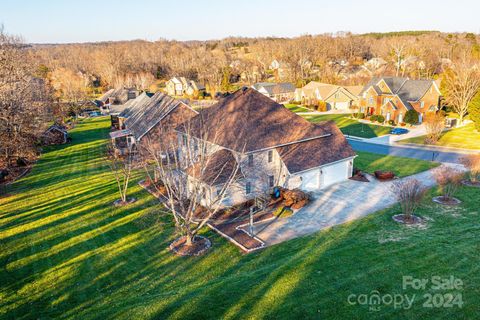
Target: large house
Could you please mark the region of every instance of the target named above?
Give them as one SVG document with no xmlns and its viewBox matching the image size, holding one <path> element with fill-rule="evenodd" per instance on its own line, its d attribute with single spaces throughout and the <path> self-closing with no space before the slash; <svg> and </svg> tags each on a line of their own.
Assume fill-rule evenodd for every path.
<svg viewBox="0 0 480 320">
<path fill-rule="evenodd" d="M 307 191 L 314 191 L 345 180 L 352 176 L 353 162 L 356 155 L 334 122 L 324 122 L 313 124 L 251 88 L 242 88 L 209 108 L 203 110 L 189 121 L 188 130 L 182 125 L 177 128 L 179 149 L 178 154 L 180 159 L 186 159 L 193 149 L 198 150 L 198 146 L 206 145 L 211 159 L 200 175 L 193 174 L 199 172 L 197 165 L 185 164 L 183 173 L 189 185 L 196 184 L 189 190 L 198 189 L 198 183 L 205 191 L 205 196 L 199 201 L 202 205 L 209 206 L 216 193 L 225 183 L 232 169 L 239 167 L 240 179 L 227 190 L 222 206 L 235 205 L 265 194 L 275 186 L 281 186 L 292 189 L 297 188 Z"/>
<path fill-rule="evenodd" d="M 177 137 L 174 129 L 179 125 L 197 114 L 190 106 L 163 93 L 158 92 L 153 95 L 143 93 L 138 97 L 118 116 L 119 120 L 117 130 L 110 133 L 110 136 L 115 147 L 119 154 L 124 154 L 131 151 L 137 143 L 148 137 L 152 139 L 161 139 L 165 143 L 176 143 Z"/>
<path fill-rule="evenodd" d="M 166 82 L 166 90 L 168 95 L 175 96 L 180 96 L 187 95 L 192 96 L 201 94 L 205 92 L 205 86 L 204 86 L 193 80 L 186 79 L 185 77 L 174 77 Z"/>
<path fill-rule="evenodd" d="M 363 88 L 360 86 L 341 86 L 312 81 L 301 88 L 295 90 L 295 101 L 298 101 L 304 104 L 311 105 L 316 104 L 320 101 L 324 101 L 327 106 L 327 110 L 337 110 L 350 111 L 352 107 L 358 105 L 358 95 Z"/>
<path fill-rule="evenodd" d="M 110 89 L 99 98 L 100 99 L 95 100 L 95 104 L 100 108 L 103 113 L 109 113 L 110 109 L 113 105 L 122 105 L 129 100 L 134 99 L 138 96 L 138 91 L 134 89 L 130 88 L 118 88 L 114 89 Z"/>
<path fill-rule="evenodd" d="M 251 87 L 266 96 L 277 102 L 288 102 L 294 98 L 295 86 L 291 83 L 285 82 L 287 83 L 279 83 L 263 82 L 259 82 L 261 83 L 256 83 Z"/>
<path fill-rule="evenodd" d="M 440 105 L 441 93 L 437 84 L 434 80 L 425 79 L 415 80 L 399 77 L 384 77 L 382 78 L 373 78 L 365 85 L 360 94 L 360 111 L 367 115 L 380 114 L 384 116 L 387 122 L 391 120 L 397 123 L 402 123 L 408 110 L 414 110 L 418 112 L 419 116 L 419 123 L 421 123 L 427 112 L 435 112 Z"/>
</svg>

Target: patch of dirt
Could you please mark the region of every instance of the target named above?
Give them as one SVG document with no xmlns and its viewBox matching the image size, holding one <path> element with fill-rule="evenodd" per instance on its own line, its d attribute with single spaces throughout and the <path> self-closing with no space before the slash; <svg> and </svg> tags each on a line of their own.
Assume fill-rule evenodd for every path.
<svg viewBox="0 0 480 320">
<path fill-rule="evenodd" d="M 444 205 L 453 206 L 458 205 L 462 202 L 459 199 L 451 197 L 452 198 L 448 198 L 443 196 L 438 196 L 433 198 L 432 197 L 432 201 L 439 204 Z"/>
<path fill-rule="evenodd" d="M 198 256 L 204 254 L 211 246 L 211 242 L 208 238 L 201 236 L 195 236 L 192 245 L 188 246 L 185 245 L 186 239 L 185 237 L 180 237 L 170 244 L 169 249 L 176 254 L 182 256 Z"/>
<path fill-rule="evenodd" d="M 403 214 L 397 214 L 392 217 L 393 220 L 399 223 L 405 224 L 408 225 L 414 225 L 419 224 L 423 222 L 423 219 L 418 216 L 414 215 L 412 215 L 409 217 Z"/>
<path fill-rule="evenodd" d="M 480 188 L 480 183 L 479 181 L 475 182 L 473 182 L 469 180 L 462 180 L 462 184 L 466 186 Z"/>
<path fill-rule="evenodd" d="M 125 201 L 120 200 L 122 199 L 118 199 L 113 202 L 113 205 L 116 207 L 121 207 L 126 206 L 133 203 L 137 201 L 137 199 L 132 197 L 133 198 L 127 198 L 127 200 Z"/>
</svg>

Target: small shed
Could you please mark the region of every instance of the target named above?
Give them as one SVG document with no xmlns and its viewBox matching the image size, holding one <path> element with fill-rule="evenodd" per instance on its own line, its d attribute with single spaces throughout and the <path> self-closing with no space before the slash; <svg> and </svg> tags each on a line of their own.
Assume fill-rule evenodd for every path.
<svg viewBox="0 0 480 320">
<path fill-rule="evenodd" d="M 43 134 L 41 138 L 44 145 L 48 145 L 63 144 L 68 142 L 68 133 L 65 127 L 60 125 L 55 124 L 55 125 L 50 126 Z"/>
</svg>

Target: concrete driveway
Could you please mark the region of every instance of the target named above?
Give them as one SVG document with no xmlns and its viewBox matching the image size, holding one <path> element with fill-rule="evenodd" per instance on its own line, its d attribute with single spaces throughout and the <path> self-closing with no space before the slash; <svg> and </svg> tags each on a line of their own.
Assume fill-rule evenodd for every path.
<svg viewBox="0 0 480 320">
<path fill-rule="evenodd" d="M 369 183 L 350 180 L 340 183 L 314 193 L 314 199 L 309 205 L 301 209 L 292 216 L 287 218 L 281 218 L 258 223 L 254 225 L 254 232 L 257 237 L 264 242 L 267 246 L 312 233 L 322 229 L 360 218 L 377 211 L 392 206 L 396 202 L 395 198 L 391 191 L 391 186 L 393 182 L 380 182 L 369 176 Z M 415 178 L 428 187 L 435 185 L 432 173 L 433 169 L 403 179 Z M 443 166 L 455 167 L 461 169 L 461 166 L 452 164 L 443 164 Z"/>
</svg>

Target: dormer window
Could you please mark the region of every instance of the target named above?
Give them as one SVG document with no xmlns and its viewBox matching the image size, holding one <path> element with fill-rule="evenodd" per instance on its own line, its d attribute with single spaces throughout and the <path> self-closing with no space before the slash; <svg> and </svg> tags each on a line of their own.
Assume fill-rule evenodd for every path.
<svg viewBox="0 0 480 320">
<path fill-rule="evenodd" d="M 421 101 L 420 106 L 420 108 L 424 108 L 424 101 Z"/>
</svg>

